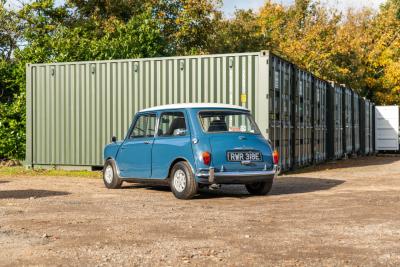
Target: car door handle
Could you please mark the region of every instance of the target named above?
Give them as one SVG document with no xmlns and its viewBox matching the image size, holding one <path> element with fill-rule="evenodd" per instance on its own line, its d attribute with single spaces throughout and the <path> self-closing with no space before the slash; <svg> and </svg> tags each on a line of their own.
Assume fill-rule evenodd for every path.
<svg viewBox="0 0 400 267">
<path fill-rule="evenodd" d="M 144 144 L 150 144 L 152 142 L 148 141 L 144 141 Z"/>
</svg>

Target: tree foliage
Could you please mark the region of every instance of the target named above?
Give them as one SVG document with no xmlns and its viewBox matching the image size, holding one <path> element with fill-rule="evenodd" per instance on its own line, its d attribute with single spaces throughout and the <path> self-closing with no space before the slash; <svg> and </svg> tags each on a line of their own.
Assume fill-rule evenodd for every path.
<svg viewBox="0 0 400 267">
<path fill-rule="evenodd" d="M 32 63 L 95 60 L 197 54 L 247 52 L 269 49 L 304 68 L 313 72 L 322 78 L 346 84 L 379 104 L 400 104 L 400 0 L 388 0 L 377 10 L 366 9 L 341 12 L 325 6 L 314 0 L 296 0 L 292 5 L 284 6 L 275 1 L 267 0 L 259 10 L 236 10 L 232 17 L 224 17 L 221 11 L 222 0 L 66 0 L 57 6 L 53 0 L 32 0 L 17 10 L 5 9 L 5 0 L 0 0 L 0 158 L 24 158 L 25 126 L 25 64 Z"/>
<path fill-rule="evenodd" d="M 13 158 L 22 159 L 25 154 L 25 93 L 22 89 L 24 85 L 24 80 L 21 74 L 23 71 L 20 70 L 18 64 L 10 62 L 4 60 L 0 60 L 0 158 Z"/>
<path fill-rule="evenodd" d="M 15 23 L 16 21 L 15 13 L 11 11 L 5 10 L 4 3 L 0 1 L 0 58 L 3 60 L 10 60 L 14 50 L 17 48 L 17 42 L 19 34 L 19 29 L 17 24 Z"/>
<path fill-rule="evenodd" d="M 236 10 L 234 17 L 230 20 L 219 19 L 216 26 L 216 35 L 213 39 L 213 44 L 210 49 L 210 53 L 217 53 L 259 51 L 268 48 L 269 40 L 263 32 L 260 24 L 258 23 L 257 16 L 252 10 Z"/>
</svg>

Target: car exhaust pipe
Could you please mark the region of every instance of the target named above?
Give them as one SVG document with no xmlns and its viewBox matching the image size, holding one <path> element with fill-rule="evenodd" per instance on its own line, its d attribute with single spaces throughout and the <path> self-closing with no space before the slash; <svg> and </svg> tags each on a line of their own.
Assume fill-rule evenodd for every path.
<svg viewBox="0 0 400 267">
<path fill-rule="evenodd" d="M 221 185 L 219 184 L 214 184 L 216 183 L 212 184 L 209 186 L 209 190 L 217 190 L 221 188 Z"/>
</svg>

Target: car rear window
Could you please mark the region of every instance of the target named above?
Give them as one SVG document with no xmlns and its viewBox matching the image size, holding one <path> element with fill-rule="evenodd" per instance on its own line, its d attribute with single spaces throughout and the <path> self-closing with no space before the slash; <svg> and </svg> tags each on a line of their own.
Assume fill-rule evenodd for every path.
<svg viewBox="0 0 400 267">
<path fill-rule="evenodd" d="M 199 113 L 199 118 L 202 127 L 204 131 L 209 133 L 216 132 L 235 132 L 246 133 L 259 134 L 260 132 L 256 124 L 251 116 L 249 112 L 231 111 L 203 111 Z"/>
</svg>

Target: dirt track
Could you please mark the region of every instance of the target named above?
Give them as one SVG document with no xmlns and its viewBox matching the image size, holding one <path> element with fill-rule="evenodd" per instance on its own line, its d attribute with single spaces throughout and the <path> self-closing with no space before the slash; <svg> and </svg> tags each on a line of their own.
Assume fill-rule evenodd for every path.
<svg viewBox="0 0 400 267">
<path fill-rule="evenodd" d="M 317 171 L 301 173 L 279 177 L 276 181 L 272 193 L 266 197 L 253 197 L 248 195 L 242 186 L 226 186 L 220 191 L 205 191 L 194 200 L 184 201 L 175 199 L 168 188 L 127 185 L 121 190 L 107 190 L 99 179 L 59 177 L 0 177 L 0 266 L 29 265 L 115 265 L 145 265 L 149 266 L 168 265 L 195 265 L 246 266 L 250 265 L 319 266 L 355 265 L 362 266 L 400 266 L 400 158 L 371 157 L 327 164 L 319 167 Z"/>
</svg>

